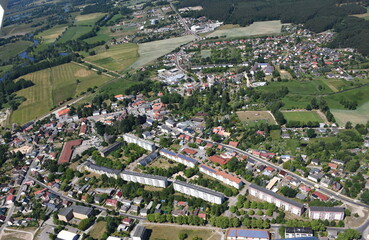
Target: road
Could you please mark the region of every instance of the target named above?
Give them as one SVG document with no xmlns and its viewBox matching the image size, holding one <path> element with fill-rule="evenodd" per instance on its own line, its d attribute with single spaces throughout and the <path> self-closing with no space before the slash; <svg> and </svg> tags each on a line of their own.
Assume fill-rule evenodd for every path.
<svg viewBox="0 0 369 240">
<path fill-rule="evenodd" d="M 180 14 L 175 7 L 172 2 L 170 2 L 170 6 L 175 13 L 177 14 L 179 22 L 185 29 L 187 33 L 188 33 L 195 36 L 197 40 L 199 40 L 202 38 L 197 34 L 196 33 L 196 32 L 191 31 L 191 30 L 184 19 L 182 18 Z"/>
</svg>

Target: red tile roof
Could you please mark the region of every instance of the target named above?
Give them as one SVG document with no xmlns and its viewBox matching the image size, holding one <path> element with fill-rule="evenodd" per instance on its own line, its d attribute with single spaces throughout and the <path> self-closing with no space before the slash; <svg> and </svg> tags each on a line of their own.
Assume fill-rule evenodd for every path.
<svg viewBox="0 0 369 240">
<path fill-rule="evenodd" d="M 191 155 L 195 155 L 197 152 L 197 151 L 192 149 L 186 148 L 182 150 L 187 154 Z"/>
<path fill-rule="evenodd" d="M 226 159 L 216 155 L 214 155 L 208 158 L 211 162 L 217 163 L 221 165 L 225 165 L 230 159 Z"/>
<path fill-rule="evenodd" d="M 81 144 L 82 144 L 82 139 L 76 139 L 78 140 L 73 140 L 66 143 L 65 143 L 62 151 L 58 161 L 58 164 L 61 164 L 69 162 L 73 152 L 73 147 L 78 146 Z"/>
</svg>

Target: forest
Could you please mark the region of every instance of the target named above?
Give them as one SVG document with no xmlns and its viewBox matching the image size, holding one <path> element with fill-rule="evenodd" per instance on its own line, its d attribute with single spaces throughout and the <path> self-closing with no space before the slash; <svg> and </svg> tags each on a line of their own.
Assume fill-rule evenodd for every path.
<svg viewBox="0 0 369 240">
<path fill-rule="evenodd" d="M 268 1 L 264 0 L 181 0 L 177 7 L 183 7 L 201 5 L 204 10 L 188 12 L 187 15 L 194 17 L 205 16 L 211 19 L 220 20 L 227 24 L 238 24 L 242 26 L 248 25 L 256 21 L 280 20 L 284 23 L 304 24 L 307 29 L 316 32 L 321 32 L 329 29 L 333 29 L 338 32 L 337 38 L 333 41 L 332 46 L 337 47 L 351 47 L 355 48 L 364 55 L 369 55 L 369 46 L 363 40 L 369 36 L 369 22 L 365 20 L 354 17 L 348 15 L 366 13 L 368 9 L 364 8 L 369 5 L 369 0 L 360 1 L 354 0 L 327 0 L 323 1 L 319 0 L 272 0 Z"/>
</svg>

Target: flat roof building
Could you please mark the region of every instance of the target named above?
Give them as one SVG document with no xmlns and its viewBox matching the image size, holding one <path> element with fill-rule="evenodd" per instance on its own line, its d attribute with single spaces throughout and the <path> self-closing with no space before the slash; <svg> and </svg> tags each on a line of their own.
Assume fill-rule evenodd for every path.
<svg viewBox="0 0 369 240">
<path fill-rule="evenodd" d="M 159 187 L 166 188 L 168 185 L 168 178 L 160 176 L 146 174 L 134 172 L 126 171 L 122 171 L 121 173 L 121 177 L 124 181 L 131 182 L 135 182 L 146 185 L 150 185 L 155 187 Z"/>
<path fill-rule="evenodd" d="M 227 236 L 227 240 L 269 240 L 270 238 L 269 232 L 264 230 L 260 230 L 240 229 L 229 229 L 228 232 Z"/>
<path fill-rule="evenodd" d="M 141 147 L 145 149 L 146 150 L 150 151 L 154 151 L 156 148 L 155 144 L 153 142 L 145 140 L 134 135 L 128 133 L 123 135 L 123 139 L 128 143 L 132 143 L 136 144 Z"/>
<path fill-rule="evenodd" d="M 84 166 L 85 170 L 101 175 L 105 174 L 106 175 L 109 177 L 113 177 L 113 178 L 117 179 L 121 172 L 120 170 L 113 169 L 101 166 L 96 165 L 88 161 Z"/>
<path fill-rule="evenodd" d="M 305 227 L 286 227 L 285 230 L 285 238 L 289 238 L 306 237 L 313 237 L 313 230 L 311 228 Z"/>
<path fill-rule="evenodd" d="M 345 215 L 345 210 L 344 208 L 336 207 L 309 207 L 309 218 L 313 219 L 328 220 L 330 221 L 335 220 L 343 220 Z"/>
<path fill-rule="evenodd" d="M 204 200 L 209 202 L 218 204 L 222 204 L 225 198 L 223 194 L 209 189 L 207 188 L 192 184 L 191 184 L 177 180 L 173 182 L 174 190 L 180 192 L 184 194 L 203 199 Z"/>
<path fill-rule="evenodd" d="M 195 167 L 198 163 L 198 161 L 190 157 L 186 156 L 182 154 L 178 154 L 173 152 L 166 149 L 161 149 L 159 152 L 159 154 L 169 159 L 180 163 L 186 166 L 191 167 Z"/>
<path fill-rule="evenodd" d="M 135 240 L 144 240 L 148 239 L 148 232 L 147 232 L 145 227 L 140 225 L 138 225 L 132 235 L 132 239 Z"/>
</svg>

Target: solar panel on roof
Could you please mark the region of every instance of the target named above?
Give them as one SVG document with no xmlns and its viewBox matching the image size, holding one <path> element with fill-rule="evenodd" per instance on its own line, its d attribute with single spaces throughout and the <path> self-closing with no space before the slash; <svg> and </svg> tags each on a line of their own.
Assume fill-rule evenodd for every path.
<svg viewBox="0 0 369 240">
<path fill-rule="evenodd" d="M 210 168 L 210 167 L 202 165 L 201 167 L 213 173 L 217 173 L 216 172 L 215 170 Z"/>
<path fill-rule="evenodd" d="M 184 155 L 180 154 L 178 154 L 178 158 L 179 157 L 187 161 L 189 161 L 193 163 L 194 163 L 198 162 L 194 159 Z"/>
<path fill-rule="evenodd" d="M 161 151 L 167 154 L 169 154 L 175 156 L 176 154 L 175 153 L 170 151 L 166 149 L 161 149 Z"/>
</svg>

